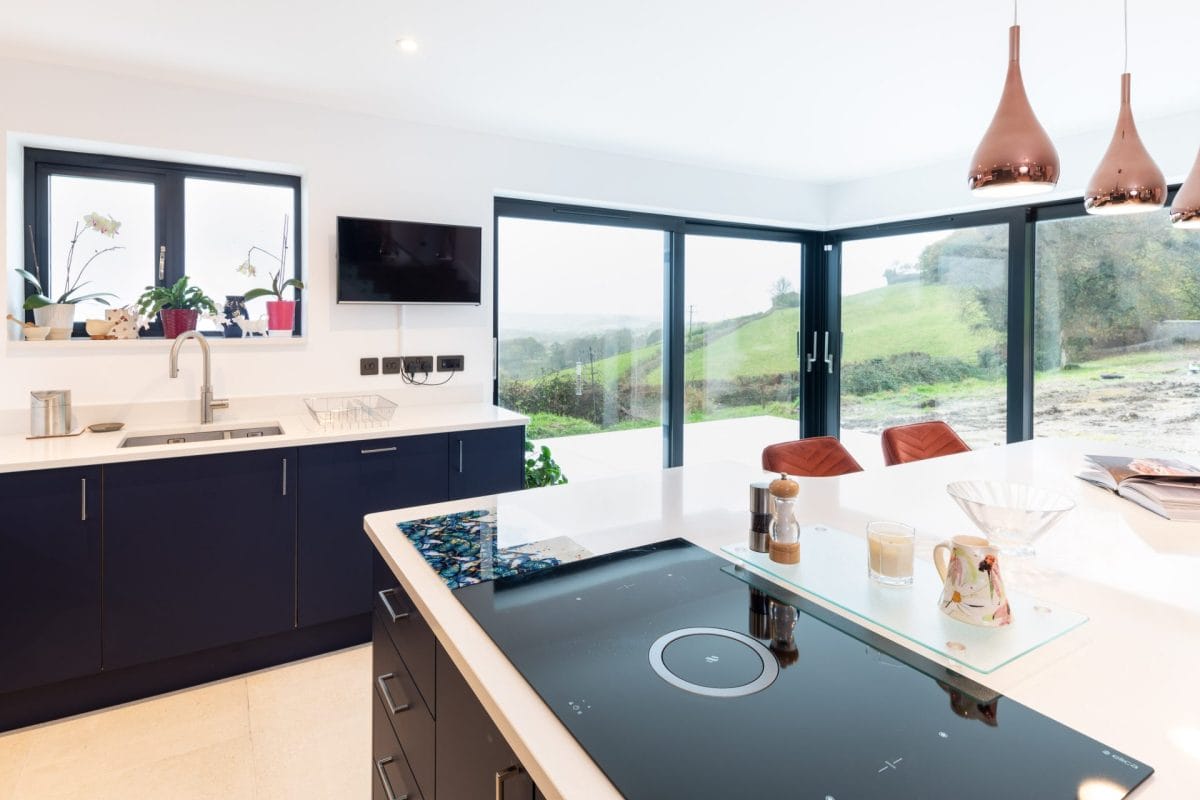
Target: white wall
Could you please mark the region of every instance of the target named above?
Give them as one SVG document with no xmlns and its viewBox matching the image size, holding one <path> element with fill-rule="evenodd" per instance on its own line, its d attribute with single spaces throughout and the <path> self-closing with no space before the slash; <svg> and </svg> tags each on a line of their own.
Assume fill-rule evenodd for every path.
<svg viewBox="0 0 1200 800">
<path fill-rule="evenodd" d="M 985 209 L 1014 204 L 1014 199 L 982 202 L 973 197 L 965 185 L 971 152 L 965 150 L 962 157 L 908 170 L 828 186 L 826 218 L 828 228 L 837 228 Z M 1200 144 L 1200 111 L 1155 119 L 1138 119 L 1138 128 L 1145 144 L 1170 183 L 1183 182 L 1194 163 Z M 1066 136 L 1052 136 L 1060 156 L 1062 174 L 1055 192 L 1027 198 L 1034 202 L 1081 197 L 1111 138 L 1113 131 L 1109 129 Z"/>
<path fill-rule="evenodd" d="M 89 144 L 112 153 L 291 171 L 303 176 L 305 204 L 306 335 L 303 343 L 223 343 L 214 350 L 214 381 L 218 395 L 239 396 L 384 389 L 414 403 L 462 398 L 462 386 L 471 386 L 470 399 L 490 400 L 492 217 L 494 195 L 549 198 L 738 221 L 749 221 L 814 228 L 824 225 L 824 187 L 400 122 L 60 66 L 0 59 L 0 127 L 7 139 L 1 238 L 9 267 L 22 265 L 21 145 Z M 340 214 L 476 225 L 484 227 L 484 304 L 480 307 L 385 307 L 337 306 L 333 300 L 335 217 Z M 29 389 L 72 388 L 76 404 L 195 399 L 198 355 L 188 353 L 181 380 L 166 379 L 167 345 L 163 342 L 73 343 L 40 347 L 3 338 L 0 353 L 0 410 L 27 408 Z M 358 356 L 464 353 L 467 369 L 451 385 L 457 392 L 406 387 L 395 376 L 358 377 Z M 0 306 L 14 312 L 20 302 L 21 285 L 9 268 L 0 286 Z"/>
</svg>

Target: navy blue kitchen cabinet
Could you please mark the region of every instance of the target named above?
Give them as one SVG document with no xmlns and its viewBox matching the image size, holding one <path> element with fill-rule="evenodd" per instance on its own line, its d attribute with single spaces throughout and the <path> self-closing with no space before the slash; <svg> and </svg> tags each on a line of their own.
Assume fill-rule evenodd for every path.
<svg viewBox="0 0 1200 800">
<path fill-rule="evenodd" d="M 464 431 L 449 434 L 449 500 L 520 490 L 524 487 L 524 427 L 509 427 Z"/>
<path fill-rule="evenodd" d="M 104 467 L 104 505 L 103 660 L 107 670 L 194 652 L 290 630 L 295 623 L 295 552 L 297 509 L 297 450 L 289 448 L 116 464 Z"/>
<path fill-rule="evenodd" d="M 100 633 L 101 470 L 98 466 L 0 475 L 0 640 L 0 693 L 97 673 L 101 668 Z"/>
<path fill-rule="evenodd" d="M 353 442 L 301 448 L 299 452 L 298 620 L 301 627 L 371 612 L 372 606 L 372 564 L 374 548 L 363 530 L 363 516 L 370 513 L 443 501 L 447 495 L 447 451 L 445 434 Z"/>
</svg>

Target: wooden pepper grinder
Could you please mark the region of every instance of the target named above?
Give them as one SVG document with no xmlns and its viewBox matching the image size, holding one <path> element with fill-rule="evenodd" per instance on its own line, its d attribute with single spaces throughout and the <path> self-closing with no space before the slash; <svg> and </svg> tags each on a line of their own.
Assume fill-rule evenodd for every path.
<svg viewBox="0 0 1200 800">
<path fill-rule="evenodd" d="M 785 564 L 798 564 L 800 559 L 799 525 L 795 518 L 794 510 L 799 491 L 799 485 L 785 474 L 781 474 L 780 478 L 773 480 L 769 486 L 769 492 L 774 498 L 774 516 L 770 528 L 769 556 L 772 561 Z"/>
</svg>

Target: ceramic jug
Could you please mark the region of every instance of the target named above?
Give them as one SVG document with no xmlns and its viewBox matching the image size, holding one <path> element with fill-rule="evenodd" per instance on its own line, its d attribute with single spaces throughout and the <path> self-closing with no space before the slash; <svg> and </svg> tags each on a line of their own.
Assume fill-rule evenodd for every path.
<svg viewBox="0 0 1200 800">
<path fill-rule="evenodd" d="M 1012 616 L 1000 569 L 1000 549 L 981 537 L 969 536 L 957 536 L 934 547 L 933 560 L 945 586 L 938 604 L 942 611 L 953 618 L 969 624 L 992 627 L 1006 626 L 1012 623 Z"/>
</svg>

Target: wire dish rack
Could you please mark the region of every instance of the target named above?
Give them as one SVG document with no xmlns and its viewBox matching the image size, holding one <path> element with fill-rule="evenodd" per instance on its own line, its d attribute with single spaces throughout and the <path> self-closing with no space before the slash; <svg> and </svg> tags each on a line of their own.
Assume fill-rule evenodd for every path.
<svg viewBox="0 0 1200 800">
<path fill-rule="evenodd" d="M 324 429 L 370 428 L 382 427 L 390 421 L 398 405 L 378 394 L 335 396 L 317 396 L 304 398 L 304 402 L 310 413 L 319 426 Z"/>
</svg>

